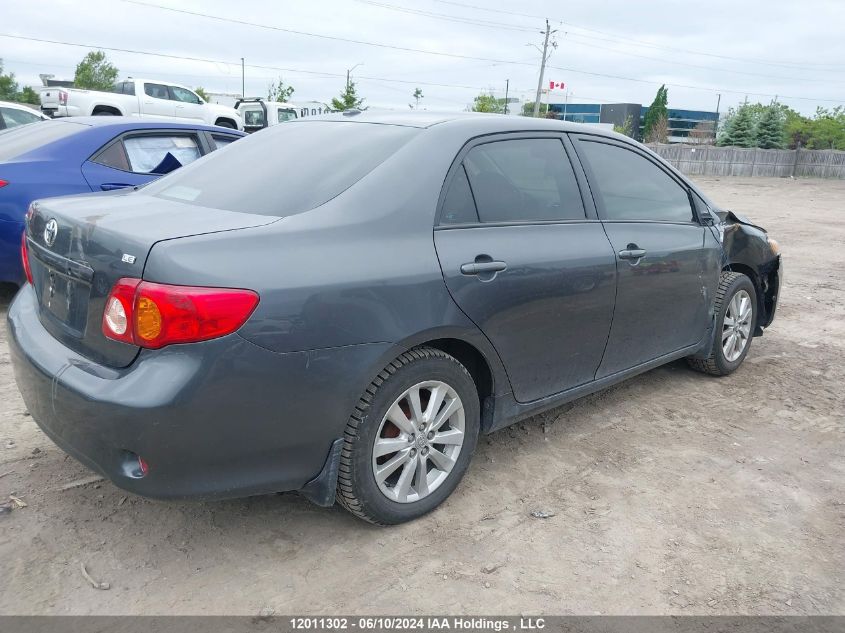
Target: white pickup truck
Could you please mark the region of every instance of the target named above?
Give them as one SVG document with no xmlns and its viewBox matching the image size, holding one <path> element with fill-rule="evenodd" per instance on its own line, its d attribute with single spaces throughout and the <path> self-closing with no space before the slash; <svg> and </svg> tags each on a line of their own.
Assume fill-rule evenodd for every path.
<svg viewBox="0 0 845 633">
<path fill-rule="evenodd" d="M 237 100 L 234 106 L 244 121 L 244 131 L 251 133 L 263 128 L 292 120 L 323 114 L 327 114 L 331 112 L 330 108 L 325 104 L 317 101 L 299 102 L 280 102 L 268 101 L 259 97 L 254 98 L 242 98 Z"/>
<path fill-rule="evenodd" d="M 242 118 L 235 109 L 217 104 L 208 104 L 192 90 L 180 85 L 162 81 L 130 78 L 125 81 L 116 83 L 111 92 L 66 88 L 47 87 L 40 90 L 42 112 L 51 117 L 100 115 L 129 116 L 148 118 L 166 118 L 187 119 L 234 129 L 243 130 Z"/>
</svg>

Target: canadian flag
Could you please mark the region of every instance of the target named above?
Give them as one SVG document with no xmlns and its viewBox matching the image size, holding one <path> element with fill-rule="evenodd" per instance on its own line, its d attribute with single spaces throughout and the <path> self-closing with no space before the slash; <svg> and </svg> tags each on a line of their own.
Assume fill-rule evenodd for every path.
<svg viewBox="0 0 845 633">
<path fill-rule="evenodd" d="M 565 85 L 563 82 L 558 82 L 550 81 L 549 84 L 549 88 L 550 90 L 557 89 L 564 89 Z"/>
</svg>

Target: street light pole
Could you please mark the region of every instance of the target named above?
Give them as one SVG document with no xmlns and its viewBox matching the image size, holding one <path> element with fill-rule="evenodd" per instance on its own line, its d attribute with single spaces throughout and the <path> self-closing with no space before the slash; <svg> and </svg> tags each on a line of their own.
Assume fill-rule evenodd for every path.
<svg viewBox="0 0 845 633">
<path fill-rule="evenodd" d="M 507 115 L 508 113 L 508 105 L 509 83 L 509 79 L 506 79 L 506 90 L 504 106 L 504 114 Z"/>
<path fill-rule="evenodd" d="M 348 92 L 350 88 L 351 74 L 352 71 L 356 68 L 360 66 L 364 65 L 362 61 L 361 63 L 358 63 L 351 68 L 347 69 L 346 76 L 346 91 Z"/>
<path fill-rule="evenodd" d="M 245 61 L 243 57 L 241 58 L 242 66 L 242 97 L 245 98 Z"/>
</svg>

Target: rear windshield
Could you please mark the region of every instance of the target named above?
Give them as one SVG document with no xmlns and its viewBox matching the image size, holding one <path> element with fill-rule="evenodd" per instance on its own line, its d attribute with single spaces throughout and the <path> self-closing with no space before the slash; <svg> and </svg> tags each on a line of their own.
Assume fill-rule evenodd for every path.
<svg viewBox="0 0 845 633">
<path fill-rule="evenodd" d="M 224 152 L 216 152 L 143 188 L 146 194 L 218 209 L 274 216 L 287 216 L 312 209 L 334 198 L 362 178 L 400 148 L 419 132 L 417 128 L 352 122 L 315 121 L 311 122 L 291 122 L 263 130 L 233 144 Z"/>
<path fill-rule="evenodd" d="M 54 121 L 44 121 L 32 125 L 18 126 L 0 133 L 0 161 L 10 160 L 45 145 L 84 130 L 86 126 L 74 123 Z"/>
</svg>

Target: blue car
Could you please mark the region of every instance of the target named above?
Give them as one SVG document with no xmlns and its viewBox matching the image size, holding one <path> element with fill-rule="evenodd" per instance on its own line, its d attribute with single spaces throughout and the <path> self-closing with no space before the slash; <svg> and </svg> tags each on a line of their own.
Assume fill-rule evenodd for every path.
<svg viewBox="0 0 845 633">
<path fill-rule="evenodd" d="M 116 117 L 95 116 L 53 120 L 0 132 L 0 282 L 22 284 L 24 276 L 20 255 L 20 245 L 26 211 L 32 201 L 39 198 L 122 189 L 142 185 L 244 136 L 243 132 L 193 123 L 146 121 Z"/>
</svg>

